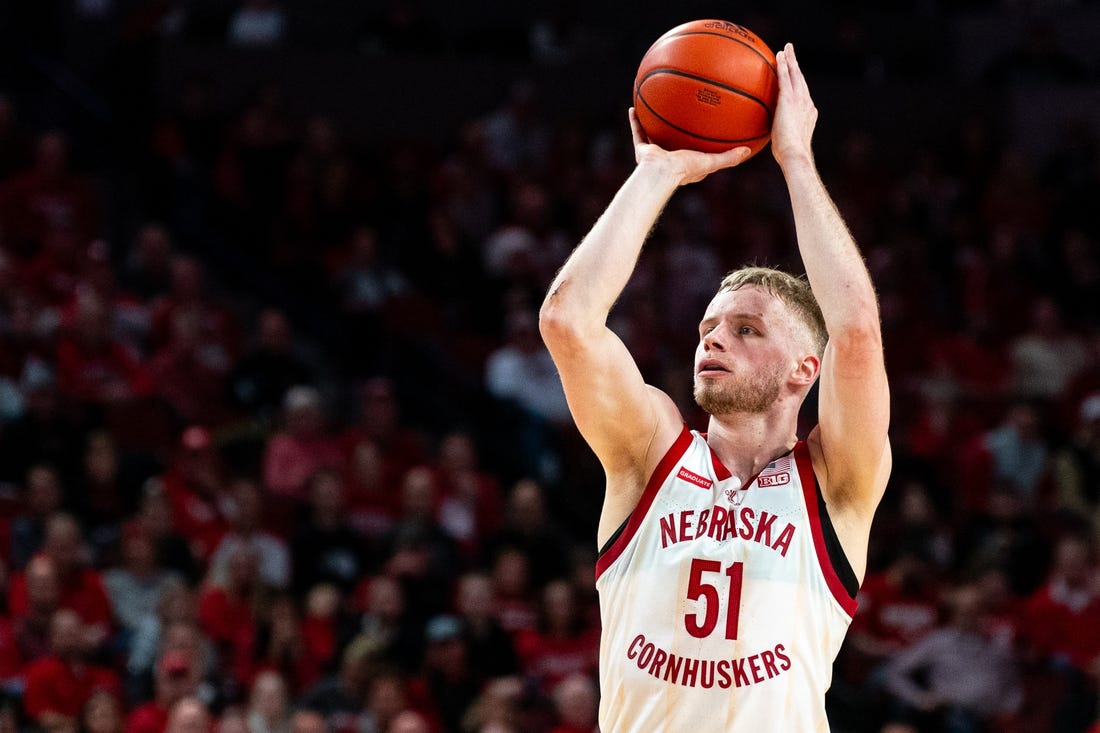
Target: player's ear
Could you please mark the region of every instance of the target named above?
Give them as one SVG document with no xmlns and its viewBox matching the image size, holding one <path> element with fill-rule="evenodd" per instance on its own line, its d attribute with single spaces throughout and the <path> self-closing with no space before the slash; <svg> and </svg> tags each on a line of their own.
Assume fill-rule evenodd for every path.
<svg viewBox="0 0 1100 733">
<path fill-rule="evenodd" d="M 805 353 L 796 364 L 791 376 L 792 381 L 796 384 L 802 386 L 811 386 L 816 379 L 820 370 L 820 359 L 815 355 L 811 353 Z"/>
</svg>

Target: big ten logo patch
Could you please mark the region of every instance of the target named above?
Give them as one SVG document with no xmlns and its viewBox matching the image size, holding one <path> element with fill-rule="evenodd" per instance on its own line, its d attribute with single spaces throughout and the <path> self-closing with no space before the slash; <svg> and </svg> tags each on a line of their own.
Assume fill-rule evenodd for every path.
<svg viewBox="0 0 1100 733">
<path fill-rule="evenodd" d="M 758 486 L 763 488 L 768 487 L 774 487 L 788 484 L 790 481 L 790 471 L 785 471 L 780 473 L 765 475 L 763 474 L 758 477 Z"/>
</svg>

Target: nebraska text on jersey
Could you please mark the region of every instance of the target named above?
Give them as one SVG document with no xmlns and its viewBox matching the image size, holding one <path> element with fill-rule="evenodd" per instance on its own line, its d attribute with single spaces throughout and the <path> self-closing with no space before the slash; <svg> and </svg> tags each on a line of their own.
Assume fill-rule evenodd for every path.
<svg viewBox="0 0 1100 733">
<path fill-rule="evenodd" d="M 831 666 L 855 611 L 855 602 L 844 588 L 827 552 L 816 484 L 807 447 L 801 442 L 742 488 L 711 451 L 703 435 L 685 429 L 658 466 L 624 527 L 603 551 L 596 566 L 603 625 L 601 645 L 601 729 L 618 733 L 662 731 L 827 731 L 823 699 L 831 680 Z"/>
</svg>

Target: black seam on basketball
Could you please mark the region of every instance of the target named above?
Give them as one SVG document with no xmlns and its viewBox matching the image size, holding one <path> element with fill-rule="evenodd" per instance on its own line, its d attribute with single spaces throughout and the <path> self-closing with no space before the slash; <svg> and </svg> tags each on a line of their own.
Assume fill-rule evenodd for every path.
<svg viewBox="0 0 1100 733">
<path fill-rule="evenodd" d="M 692 35 L 711 35 L 739 43 L 745 46 L 761 57 L 761 58 L 772 71 L 774 75 L 778 78 L 777 70 L 774 64 L 752 44 L 731 36 L 711 31 L 685 31 L 664 39 L 665 41 L 683 36 Z"/>
<path fill-rule="evenodd" d="M 669 127 L 679 132 L 695 139 L 722 144 L 751 142 L 766 137 L 771 131 L 749 138 L 735 139 L 712 138 L 700 135 L 680 127 L 670 122 L 661 115 L 649 104 L 641 93 L 640 86 L 637 90 L 637 97 L 645 106 L 653 116 Z"/>
<path fill-rule="evenodd" d="M 651 69 L 637 84 L 638 93 L 641 97 L 641 85 L 652 76 L 659 74 L 671 74 L 718 87 L 735 94 L 742 96 L 759 104 L 766 111 L 769 123 L 772 119 L 773 112 L 764 101 L 753 95 L 740 89 L 726 85 L 708 78 L 669 68 L 661 68 Z"/>
</svg>

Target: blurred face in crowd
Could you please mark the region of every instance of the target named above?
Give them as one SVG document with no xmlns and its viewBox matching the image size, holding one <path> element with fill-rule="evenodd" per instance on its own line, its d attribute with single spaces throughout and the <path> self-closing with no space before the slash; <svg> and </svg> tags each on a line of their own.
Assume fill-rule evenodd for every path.
<svg viewBox="0 0 1100 733">
<path fill-rule="evenodd" d="M 258 570 L 258 559 L 254 551 L 242 546 L 230 558 L 228 568 L 228 583 L 229 589 L 242 594 L 248 594 L 254 589 L 259 577 Z"/>
<path fill-rule="evenodd" d="M 400 584 L 396 579 L 385 575 L 380 575 L 372 580 L 369 588 L 366 609 L 369 614 L 382 619 L 395 620 L 399 619 L 405 608 L 404 594 Z"/>
<path fill-rule="evenodd" d="M 50 646 L 55 656 L 65 660 L 72 660 L 79 657 L 82 649 L 83 629 L 83 623 L 77 612 L 67 609 L 56 611 L 52 619 L 50 633 Z"/>
<path fill-rule="evenodd" d="M 250 697 L 250 709 L 258 713 L 266 720 L 273 723 L 284 720 L 288 714 L 289 706 L 286 684 L 278 673 L 271 671 L 259 673 L 254 682 Z"/>
<path fill-rule="evenodd" d="M 114 442 L 107 433 L 95 433 L 89 437 L 84 458 L 85 475 L 95 484 L 106 485 L 113 483 L 117 476 L 119 463 L 117 450 Z"/>
<path fill-rule="evenodd" d="M 123 728 L 123 720 L 119 703 L 111 693 L 102 690 L 93 693 L 86 703 L 83 712 L 84 727 L 87 733 L 120 733 Z"/>
<path fill-rule="evenodd" d="M 216 728 L 216 733 L 250 733 L 247 718 L 240 709 L 230 709 L 222 713 L 218 720 Z"/>
<path fill-rule="evenodd" d="M 375 379 L 367 382 L 362 389 L 361 404 L 360 408 L 361 414 L 360 419 L 369 434 L 380 437 L 384 437 L 396 427 L 398 414 L 396 401 L 392 387 L 388 381 L 383 379 Z"/>
<path fill-rule="evenodd" d="M 1091 581 L 1093 571 L 1090 548 L 1085 541 L 1075 538 L 1065 538 L 1058 543 L 1055 556 L 1055 575 L 1070 588 L 1083 588 Z"/>
<path fill-rule="evenodd" d="M 42 135 L 39 139 L 36 158 L 36 167 L 39 174 L 49 178 L 55 177 L 65 172 L 68 166 L 68 145 L 63 135 L 55 132 L 51 132 Z"/>
<path fill-rule="evenodd" d="M 33 613 L 40 614 L 46 612 L 52 612 L 57 606 L 60 596 L 60 587 L 54 563 L 48 557 L 39 556 L 31 559 L 25 570 L 25 575 L 29 607 Z"/>
<path fill-rule="evenodd" d="M 367 699 L 367 707 L 381 726 L 385 726 L 407 707 L 408 701 L 405 685 L 400 677 L 393 675 L 380 675 L 374 679 L 369 688 Z"/>
<path fill-rule="evenodd" d="M 311 501 L 316 513 L 325 516 L 338 516 L 345 504 L 344 498 L 345 494 L 343 480 L 338 472 L 327 470 L 321 470 L 314 475 L 311 481 Z"/>
<path fill-rule="evenodd" d="M 444 470 L 454 472 L 475 470 L 477 466 L 476 448 L 472 438 L 468 433 L 458 432 L 447 435 L 443 440 L 439 449 L 439 463 Z"/>
<path fill-rule="evenodd" d="M 328 733 L 328 727 L 325 718 L 319 712 L 310 710 L 300 710 L 294 714 L 291 720 L 290 733 Z"/>
<path fill-rule="evenodd" d="M 468 574 L 461 579 L 458 589 L 456 603 L 457 611 L 468 619 L 481 619 L 491 617 L 493 610 L 493 582 L 489 576 L 482 574 Z"/>
<path fill-rule="evenodd" d="M 576 602 L 574 590 L 568 581 L 561 580 L 548 583 L 543 592 L 543 611 L 550 629 L 561 632 L 569 632 L 576 620 Z"/>
<path fill-rule="evenodd" d="M 586 676 L 577 674 L 566 678 L 555 688 L 553 697 L 557 713 L 562 722 L 578 730 L 590 730 L 595 728 L 598 709 L 598 696 L 594 682 Z"/>
<path fill-rule="evenodd" d="M 212 720 L 206 706 L 194 698 L 185 698 L 175 704 L 170 713 L 166 733 L 210 733 Z"/>
<path fill-rule="evenodd" d="M 306 439 L 315 437 L 323 433 L 324 421 L 324 415 L 318 403 L 296 405 L 285 412 L 285 421 L 287 431 L 294 436 Z"/>
<path fill-rule="evenodd" d="M 531 479 L 523 479 L 513 487 L 508 504 L 510 518 L 514 527 L 524 530 L 532 530 L 541 527 L 545 522 L 545 504 L 542 490 L 538 483 Z"/>
<path fill-rule="evenodd" d="M 60 482 L 56 471 L 50 466 L 38 465 L 28 470 L 26 482 L 26 505 L 31 514 L 38 517 L 44 517 L 58 510 L 61 505 L 62 495 Z"/>
<path fill-rule="evenodd" d="M 80 529 L 76 522 L 71 516 L 63 514 L 54 514 L 47 522 L 46 531 L 43 547 L 45 554 L 50 557 L 62 578 L 81 564 L 81 555 L 82 538 Z"/>
<path fill-rule="evenodd" d="M 154 572 L 157 567 L 157 557 L 155 544 L 152 535 L 144 530 L 128 532 L 124 537 L 122 547 L 123 562 L 128 570 L 137 575 L 144 575 Z"/>
<path fill-rule="evenodd" d="M 398 714 L 393 720 L 387 730 L 387 733 L 431 733 L 431 728 L 424 717 L 415 711 L 407 710 Z"/>
<path fill-rule="evenodd" d="M 247 533 L 258 529 L 261 523 L 262 505 L 262 496 L 259 488 L 253 481 L 245 479 L 239 479 L 232 484 L 231 493 L 235 506 L 236 514 L 234 518 L 234 524 L 238 531 Z"/>
<path fill-rule="evenodd" d="M 261 347 L 268 351 L 279 352 L 288 351 L 291 346 L 291 337 L 289 324 L 285 316 L 281 311 L 274 309 L 267 309 L 261 314 L 258 325 L 258 340 Z"/>
<path fill-rule="evenodd" d="M 493 575 L 494 584 L 497 592 L 505 596 L 512 597 L 521 596 L 526 593 L 529 580 L 529 563 L 525 554 L 516 548 L 500 553 L 494 566 Z"/>
<path fill-rule="evenodd" d="M 407 472 L 403 481 L 401 493 L 403 512 L 403 516 L 407 519 L 429 523 L 433 521 L 435 510 L 435 497 L 436 491 L 434 474 L 428 467 L 414 467 Z"/>
</svg>

